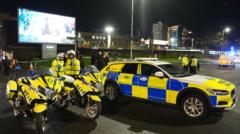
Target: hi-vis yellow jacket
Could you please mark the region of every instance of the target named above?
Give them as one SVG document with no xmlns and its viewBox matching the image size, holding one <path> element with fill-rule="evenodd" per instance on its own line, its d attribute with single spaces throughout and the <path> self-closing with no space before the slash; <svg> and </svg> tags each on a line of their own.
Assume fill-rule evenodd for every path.
<svg viewBox="0 0 240 134">
<path fill-rule="evenodd" d="M 65 66 L 65 74 L 67 75 L 71 75 L 71 76 L 75 75 L 79 75 L 80 73 L 80 61 L 76 58 L 72 59 L 67 59 Z"/>
<path fill-rule="evenodd" d="M 183 56 L 181 60 L 182 62 L 182 66 L 188 66 L 189 62 L 189 61 L 188 57 L 184 56 Z"/>
<path fill-rule="evenodd" d="M 65 61 L 56 59 L 54 60 L 53 61 L 51 66 L 52 72 L 53 70 L 52 75 L 55 77 L 61 77 L 64 73 L 64 62 Z"/>
<path fill-rule="evenodd" d="M 194 58 L 191 60 L 191 65 L 189 66 L 194 67 L 198 67 L 198 59 Z"/>
</svg>

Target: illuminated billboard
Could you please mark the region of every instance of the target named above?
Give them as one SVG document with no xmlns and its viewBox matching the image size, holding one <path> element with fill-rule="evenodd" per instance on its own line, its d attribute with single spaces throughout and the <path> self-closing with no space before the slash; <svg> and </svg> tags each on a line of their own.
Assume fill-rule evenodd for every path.
<svg viewBox="0 0 240 134">
<path fill-rule="evenodd" d="M 42 43 L 63 44 L 73 44 L 76 42 L 73 40 L 68 39 L 68 37 L 75 37 L 75 32 L 76 28 L 75 25 L 76 21 L 75 18 L 71 17 L 62 16 L 58 15 L 39 12 L 21 8 L 19 8 L 18 11 L 18 39 L 19 43 Z"/>
</svg>

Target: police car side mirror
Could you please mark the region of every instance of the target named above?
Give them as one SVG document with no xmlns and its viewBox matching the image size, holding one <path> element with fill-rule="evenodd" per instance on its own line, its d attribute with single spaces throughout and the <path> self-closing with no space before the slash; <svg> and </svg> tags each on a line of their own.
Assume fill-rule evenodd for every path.
<svg viewBox="0 0 240 134">
<path fill-rule="evenodd" d="M 160 71 L 158 72 L 157 72 L 153 75 L 160 78 L 162 78 L 164 77 L 164 73 Z"/>
</svg>

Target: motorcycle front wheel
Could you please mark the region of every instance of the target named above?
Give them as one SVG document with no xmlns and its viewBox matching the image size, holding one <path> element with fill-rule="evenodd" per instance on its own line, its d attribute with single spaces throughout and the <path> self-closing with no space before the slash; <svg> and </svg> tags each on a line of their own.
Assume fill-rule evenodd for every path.
<svg viewBox="0 0 240 134">
<path fill-rule="evenodd" d="M 101 113 L 102 109 L 102 105 L 101 102 L 98 102 L 90 100 L 90 101 L 87 102 L 86 107 L 85 109 L 86 113 L 88 119 L 93 120 L 97 119 Z"/>
<path fill-rule="evenodd" d="M 37 113 L 36 116 L 36 130 L 38 134 L 43 134 L 46 128 L 46 124 L 44 115 L 42 114 L 44 113 Z"/>
</svg>

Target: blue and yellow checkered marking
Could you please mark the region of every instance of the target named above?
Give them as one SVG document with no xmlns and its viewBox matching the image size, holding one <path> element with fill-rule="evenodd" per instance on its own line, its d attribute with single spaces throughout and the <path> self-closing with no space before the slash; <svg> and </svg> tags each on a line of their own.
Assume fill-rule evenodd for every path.
<svg viewBox="0 0 240 134">
<path fill-rule="evenodd" d="M 132 85 L 123 84 L 119 84 L 121 90 L 123 94 L 128 96 L 132 96 Z"/>
<path fill-rule="evenodd" d="M 165 78 L 161 79 L 156 77 L 151 77 L 139 75 L 124 74 L 113 72 L 109 72 L 107 75 L 107 79 L 111 79 L 117 82 L 118 83 L 122 93 L 125 95 L 140 98 L 161 102 L 176 103 L 177 94 L 183 89 L 189 86 L 187 83 L 183 83 L 177 80 L 173 79 L 169 79 Z M 146 80 L 142 81 L 141 78 L 143 78 L 144 76 Z"/>
<path fill-rule="evenodd" d="M 150 77 L 146 76 L 137 75 L 138 82 L 138 86 L 148 87 L 149 83 L 148 85 L 149 78 Z M 142 80 L 143 79 L 145 80 Z"/>
<path fill-rule="evenodd" d="M 132 85 L 138 85 L 138 75 L 134 75 L 132 79 Z"/>
<path fill-rule="evenodd" d="M 214 107 L 216 107 L 217 103 L 217 96 L 210 96 L 211 105 Z"/>
<path fill-rule="evenodd" d="M 118 80 L 118 77 L 120 73 L 113 72 L 109 72 L 107 75 L 107 79 L 110 79 L 116 81 Z"/>
<path fill-rule="evenodd" d="M 159 89 L 153 88 L 148 88 L 148 99 L 151 100 L 161 102 L 166 102 L 166 90 Z"/>
<path fill-rule="evenodd" d="M 169 90 L 180 91 L 185 88 L 189 86 L 188 85 L 187 83 L 183 83 L 177 80 L 171 79 L 169 79 L 167 85 L 167 89 Z"/>
<path fill-rule="evenodd" d="M 107 78 L 115 81 L 118 83 L 122 93 L 125 95 L 134 97 L 139 98 L 146 99 L 158 102 L 164 102 L 172 104 L 176 104 L 177 98 L 179 92 L 188 87 L 197 87 L 200 85 L 195 85 L 182 82 L 179 81 L 174 79 L 169 79 L 165 78 L 161 79 L 156 77 L 151 77 L 140 75 L 123 74 L 116 72 L 108 72 L 106 76 Z M 217 103 L 218 99 L 217 96 L 209 96 L 209 98 L 210 102 L 213 107 L 217 107 Z M 142 77 L 144 77 L 148 80 L 141 80 Z M 127 76 L 127 79 L 124 78 L 124 76 Z"/>
</svg>

